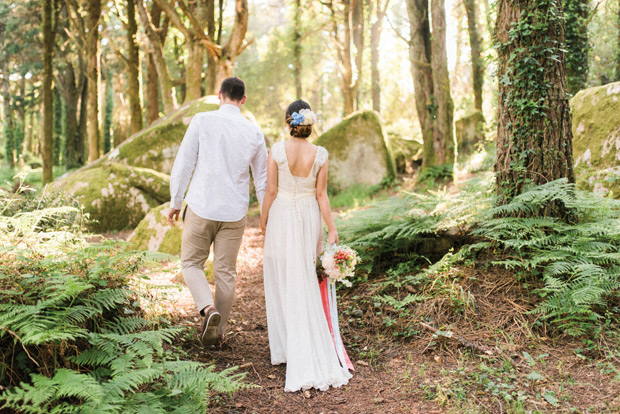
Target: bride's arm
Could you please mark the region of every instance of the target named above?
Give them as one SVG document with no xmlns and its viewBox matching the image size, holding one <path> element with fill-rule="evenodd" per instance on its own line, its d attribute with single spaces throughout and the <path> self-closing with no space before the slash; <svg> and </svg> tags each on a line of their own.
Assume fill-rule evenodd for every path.
<svg viewBox="0 0 620 414">
<path fill-rule="evenodd" d="M 319 171 L 317 178 L 317 183 L 316 187 L 317 193 L 317 199 L 322 217 L 326 224 L 328 229 L 327 243 L 331 245 L 334 243 L 338 244 L 339 239 L 337 230 L 332 217 L 330 204 L 327 192 L 327 187 L 328 167 L 329 161 L 326 161 Z"/>
<path fill-rule="evenodd" d="M 277 195 L 278 171 L 277 165 L 272 156 L 272 151 L 270 151 L 268 156 L 267 177 L 267 186 L 261 210 L 260 225 L 261 231 L 265 233 L 269 212 L 271 206 Z"/>
</svg>

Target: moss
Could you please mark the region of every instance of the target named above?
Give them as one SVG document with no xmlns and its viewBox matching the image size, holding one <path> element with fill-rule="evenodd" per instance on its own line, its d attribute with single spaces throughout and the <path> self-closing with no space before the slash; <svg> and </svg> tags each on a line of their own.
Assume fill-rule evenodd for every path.
<svg viewBox="0 0 620 414">
<path fill-rule="evenodd" d="M 365 111 L 352 114 L 318 138 L 315 143 L 326 148 L 330 154 L 330 185 L 335 188 L 342 189 L 354 184 L 377 185 L 383 178 L 392 178 L 396 176 L 396 165 L 391 144 L 386 134 L 379 115 L 372 111 Z M 359 169 L 360 164 L 366 167 L 361 174 Z"/>
<path fill-rule="evenodd" d="M 601 86 L 582 90 L 571 100 L 574 160 L 576 165 L 584 164 L 597 170 L 609 168 L 620 165 L 620 120 L 618 116 L 620 112 L 620 81 Z"/>
<path fill-rule="evenodd" d="M 604 196 L 620 199 L 620 166 L 607 168 L 599 170 L 595 170 L 584 165 L 576 167 L 577 184 L 578 188 L 591 191 Z"/>
<path fill-rule="evenodd" d="M 137 250 L 148 250 L 166 253 L 176 255 L 180 254 L 183 228 L 183 223 L 181 220 L 173 228 L 167 221 L 167 214 L 169 207 L 169 202 L 150 210 L 144 218 L 140 222 L 128 239 L 132 247 Z"/>
<path fill-rule="evenodd" d="M 78 170 L 55 182 L 52 186 L 52 190 L 60 189 L 73 196 L 84 206 L 85 210 L 95 222 L 89 226 L 92 231 L 101 232 L 134 228 L 152 207 L 159 205 L 168 198 L 169 176 L 154 171 L 131 167 L 118 163 L 108 163 L 101 164 L 96 168 Z"/>
</svg>

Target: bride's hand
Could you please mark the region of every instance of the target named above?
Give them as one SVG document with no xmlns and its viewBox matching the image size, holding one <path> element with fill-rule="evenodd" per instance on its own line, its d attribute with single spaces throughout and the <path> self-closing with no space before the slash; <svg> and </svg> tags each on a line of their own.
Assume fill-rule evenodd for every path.
<svg viewBox="0 0 620 414">
<path fill-rule="evenodd" d="M 337 230 L 331 230 L 333 231 L 329 231 L 327 237 L 327 242 L 329 246 L 333 245 L 334 244 L 338 245 L 339 239 L 338 233 Z"/>
<path fill-rule="evenodd" d="M 266 228 L 266 222 L 267 220 L 261 217 L 260 222 L 260 229 L 262 234 L 265 234 Z"/>
</svg>

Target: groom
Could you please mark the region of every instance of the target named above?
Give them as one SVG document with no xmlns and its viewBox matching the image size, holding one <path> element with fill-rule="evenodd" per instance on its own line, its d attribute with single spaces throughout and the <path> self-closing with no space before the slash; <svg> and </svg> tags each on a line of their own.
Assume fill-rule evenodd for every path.
<svg viewBox="0 0 620 414">
<path fill-rule="evenodd" d="M 223 81 L 219 94 L 220 104 L 219 110 L 197 114 L 192 118 L 178 152 L 170 177 L 171 207 L 168 213 L 168 221 L 174 226 L 179 217 L 185 192 L 189 184 L 185 198 L 187 206 L 183 214 L 185 226 L 182 238 L 181 253 L 182 273 L 196 305 L 204 319 L 199 335 L 202 345 L 212 345 L 221 340 L 225 331 L 235 294 L 236 262 L 244 231 L 249 200 L 250 166 L 252 170 L 258 200 L 262 205 L 266 184 L 268 155 L 263 134 L 258 126 L 252 123 L 241 114 L 241 107 L 246 101 L 244 81 L 237 77 L 229 77 Z M 216 287 L 215 301 L 204 273 L 204 266 L 213 243 L 214 257 L 213 267 Z"/>
</svg>

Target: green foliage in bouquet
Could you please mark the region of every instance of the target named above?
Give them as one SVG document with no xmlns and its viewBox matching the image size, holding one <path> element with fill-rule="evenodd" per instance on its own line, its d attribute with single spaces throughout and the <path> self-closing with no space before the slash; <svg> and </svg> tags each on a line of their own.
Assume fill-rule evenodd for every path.
<svg viewBox="0 0 620 414">
<path fill-rule="evenodd" d="M 123 245 L 109 242 L 90 246 L 80 233 L 79 222 L 65 220 L 68 215 L 81 213 L 73 207 L 44 207 L 8 216 L 12 197 L 0 200 L 0 246 L 0 338 L 0 411 L 27 413 L 138 413 L 173 413 L 204 412 L 214 392 L 232 392 L 244 387 L 243 374 L 236 374 L 229 370 L 216 373 L 211 365 L 178 359 L 182 353 L 171 342 L 182 330 L 148 318 L 140 307 L 140 295 L 132 282 L 144 258 L 142 254 L 126 253 Z"/>
</svg>

